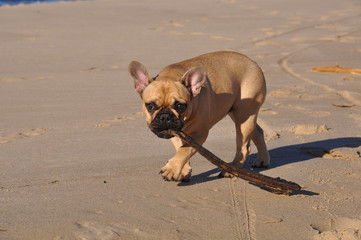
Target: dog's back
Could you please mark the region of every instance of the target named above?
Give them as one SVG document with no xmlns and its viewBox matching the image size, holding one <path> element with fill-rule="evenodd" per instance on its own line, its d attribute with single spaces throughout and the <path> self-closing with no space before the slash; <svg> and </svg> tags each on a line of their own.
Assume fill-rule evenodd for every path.
<svg viewBox="0 0 361 240">
<path fill-rule="evenodd" d="M 169 71 L 173 73 L 178 72 L 179 76 L 181 76 L 188 70 L 195 67 L 200 67 L 205 71 L 213 90 L 216 94 L 229 93 L 237 95 L 241 98 L 252 97 L 261 91 L 264 96 L 266 90 L 264 77 L 261 69 L 257 64 L 246 56 L 237 52 L 225 51 L 219 51 L 201 55 L 181 62 L 170 65 L 163 70 L 162 71 L 168 72 Z M 251 84 L 252 92 L 249 92 L 247 85 Z"/>
</svg>

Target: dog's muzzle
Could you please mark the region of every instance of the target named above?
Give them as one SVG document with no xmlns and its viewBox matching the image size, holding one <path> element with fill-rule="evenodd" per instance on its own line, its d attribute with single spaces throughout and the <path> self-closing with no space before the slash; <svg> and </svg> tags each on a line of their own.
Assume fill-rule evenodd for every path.
<svg viewBox="0 0 361 240">
<path fill-rule="evenodd" d="M 158 112 L 158 113 L 149 126 L 152 132 L 156 134 L 158 137 L 168 139 L 174 137 L 171 130 L 179 131 L 183 128 L 184 124 L 181 120 L 177 118 L 173 112 L 168 109 L 164 109 Z"/>
</svg>

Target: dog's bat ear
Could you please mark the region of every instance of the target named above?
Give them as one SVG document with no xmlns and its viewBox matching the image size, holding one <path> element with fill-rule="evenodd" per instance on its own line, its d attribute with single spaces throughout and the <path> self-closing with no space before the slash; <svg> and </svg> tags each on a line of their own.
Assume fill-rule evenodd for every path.
<svg viewBox="0 0 361 240">
<path fill-rule="evenodd" d="M 204 85 L 206 76 L 205 72 L 199 67 L 197 67 L 189 70 L 183 75 L 182 80 L 183 83 L 192 94 L 194 96 L 198 95 L 200 93 L 201 89 Z"/>
<path fill-rule="evenodd" d="M 150 76 L 144 65 L 136 61 L 133 61 L 129 63 L 128 70 L 130 74 L 134 81 L 134 88 L 140 95 L 142 92 L 147 86 L 151 80 Z"/>
</svg>

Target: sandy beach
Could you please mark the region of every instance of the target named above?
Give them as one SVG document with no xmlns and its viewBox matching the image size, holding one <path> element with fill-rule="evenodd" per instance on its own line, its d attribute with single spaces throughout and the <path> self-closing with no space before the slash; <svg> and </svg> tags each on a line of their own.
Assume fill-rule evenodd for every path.
<svg viewBox="0 0 361 240">
<path fill-rule="evenodd" d="M 32 4 L 0 7 L 0 239 L 8 240 L 89 239 L 178 239 L 193 240 L 205 239 L 274 240 L 361 240 L 361 74 L 312 71 L 314 67 L 338 66 L 361 70 L 361 4 L 359 0 L 288 1 L 284 0 L 260 1 L 227 0 L 171 1 L 90 0 L 84 1 Z M 148 129 L 141 111 L 141 101 L 127 72 L 128 63 L 134 59 L 145 64 L 153 76 L 169 64 L 216 50 L 228 50 L 240 52 L 255 60 L 262 68 L 267 79 L 268 94 L 259 116 L 259 123 L 266 132 L 266 141 L 271 157 L 271 167 L 259 172 L 269 176 L 283 178 L 300 184 L 305 190 L 289 196 L 277 195 L 263 190 L 240 179 L 218 178 L 220 170 L 197 153 L 192 159 L 193 176 L 189 183 L 165 182 L 158 173 L 161 168 L 175 152 L 170 141 L 158 138 Z M 204 146 L 226 161 L 231 161 L 235 153 L 235 132 L 233 122 L 227 116 L 213 128 Z M 250 169 L 256 154 L 254 145 L 245 168 Z"/>
</svg>

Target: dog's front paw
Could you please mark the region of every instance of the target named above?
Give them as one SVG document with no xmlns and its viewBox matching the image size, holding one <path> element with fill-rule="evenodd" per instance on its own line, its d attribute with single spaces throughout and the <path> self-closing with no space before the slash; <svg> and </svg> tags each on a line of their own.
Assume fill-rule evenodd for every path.
<svg viewBox="0 0 361 240">
<path fill-rule="evenodd" d="M 191 174 L 191 169 L 189 165 L 190 164 L 186 164 L 182 170 L 181 166 L 170 161 L 161 169 L 160 173 L 165 180 L 170 181 L 184 181 L 186 182 L 190 180 Z"/>
<path fill-rule="evenodd" d="M 181 171 L 181 167 L 176 164 L 175 164 L 170 161 L 161 169 L 160 173 L 165 180 L 170 181 L 177 181 L 179 177 Z"/>
</svg>

